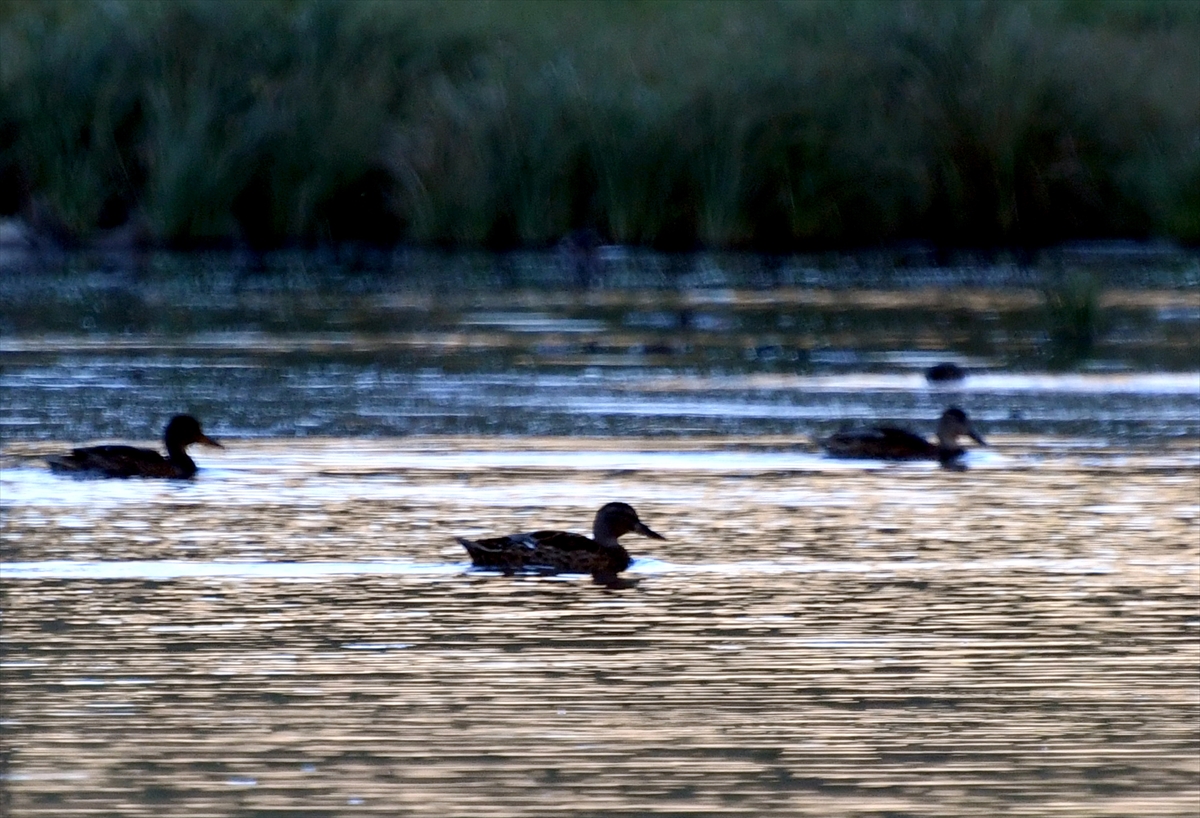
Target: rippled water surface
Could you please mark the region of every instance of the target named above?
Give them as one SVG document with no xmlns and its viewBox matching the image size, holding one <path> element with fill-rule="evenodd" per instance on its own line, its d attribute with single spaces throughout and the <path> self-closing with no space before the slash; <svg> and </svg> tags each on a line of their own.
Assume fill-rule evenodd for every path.
<svg viewBox="0 0 1200 818">
<path fill-rule="evenodd" d="M 949 324 L 904 293 L 860 293 L 850 299 L 878 318 L 839 328 L 846 306 L 803 307 L 818 294 L 605 293 L 498 304 L 499 296 L 467 296 L 419 309 L 370 302 L 371 325 L 331 330 L 329 311 L 316 327 L 255 329 L 244 313 L 217 327 L 80 332 L 44 323 L 4 334 L 0 471 L 3 806 L 10 815 L 218 816 L 684 814 L 911 816 L 1196 816 L 1200 810 L 1200 400 L 1194 291 L 1128 292 L 1096 359 L 1064 371 L 1040 364 L 1037 332 L 1018 316 L 1027 295 L 979 292 Z M 583 576 L 511 577 L 471 569 L 454 537 L 558 527 L 586 532 L 597 506 L 625 499 L 668 541 L 629 538 L 632 588 L 604 589 Z M 77 481 L 49 474 L 41 458 L 81 440 L 146 439 L 177 410 L 194 410 L 227 448 L 193 451 L 203 470 L 194 481 Z M 992 444 L 967 456 L 967 471 L 827 459 L 812 440 L 846 420 L 897 419 L 926 432 L 948 402 L 966 406 Z M 920 368 L 949 356 L 974 368 L 961 385 L 929 387 Z"/>
<path fill-rule="evenodd" d="M 13 814 L 58 815 L 90 810 L 128 814 L 484 814 L 639 813 L 1062 815 L 1195 815 L 1200 761 L 1197 458 L 1195 450 L 1062 452 L 1028 439 L 1000 439 L 993 454 L 962 474 L 916 465 L 850 468 L 803 452 L 730 447 L 712 439 L 677 447 L 630 439 L 577 451 L 570 440 L 242 441 L 204 459 L 207 469 L 193 484 L 63 481 L 20 459 L 40 446 L 16 446 L 0 483 L 5 499 L 4 735 L 8 756 L 5 790 Z M 451 537 L 551 525 L 584 530 L 599 500 L 628 499 L 669 541 L 631 540 L 637 587 L 611 592 L 582 577 L 512 578 L 471 570 Z"/>
</svg>

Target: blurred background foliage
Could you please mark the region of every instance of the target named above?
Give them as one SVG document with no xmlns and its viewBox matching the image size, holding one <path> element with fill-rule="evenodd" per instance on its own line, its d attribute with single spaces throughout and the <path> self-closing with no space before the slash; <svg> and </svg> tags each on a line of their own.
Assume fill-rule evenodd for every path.
<svg viewBox="0 0 1200 818">
<path fill-rule="evenodd" d="M 551 244 L 571 234 L 670 250 L 715 247 L 785 251 L 851 247 L 916 240 L 946 247 L 1036 247 L 1074 238 L 1158 236 L 1200 242 L 1200 4 L 1169 0 L 905 1 L 477 0 L 473 2 L 272 1 L 4 0 L 0 4 L 0 215 L 17 215 L 67 244 L 133 225 L 151 241 L 174 247 L 245 245 L 262 248 L 352 241 L 502 248 Z"/>
</svg>

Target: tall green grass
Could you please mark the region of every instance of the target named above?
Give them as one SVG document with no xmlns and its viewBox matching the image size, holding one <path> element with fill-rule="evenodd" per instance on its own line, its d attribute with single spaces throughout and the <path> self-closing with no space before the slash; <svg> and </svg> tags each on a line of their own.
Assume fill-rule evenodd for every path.
<svg viewBox="0 0 1200 818">
<path fill-rule="evenodd" d="M 258 246 L 350 240 L 501 247 L 549 244 L 582 227 L 596 230 L 607 240 L 676 249 L 700 246 L 781 250 L 860 246 L 915 239 L 952 247 L 1039 246 L 1071 238 L 1163 236 L 1200 243 L 1200 6 L 1167 0 L 999 2 L 687 0 L 337 2 L 310 0 L 75 3 L 7 0 L 0 14 L 0 212 L 32 214 L 74 238 L 138 219 L 159 242 L 179 246 L 236 242 Z"/>
</svg>

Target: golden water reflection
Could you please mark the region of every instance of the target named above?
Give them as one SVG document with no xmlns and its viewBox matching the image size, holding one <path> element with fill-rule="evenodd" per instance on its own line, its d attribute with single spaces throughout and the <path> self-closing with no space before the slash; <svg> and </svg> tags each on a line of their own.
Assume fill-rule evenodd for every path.
<svg viewBox="0 0 1200 818">
<path fill-rule="evenodd" d="M 234 441 L 193 484 L 60 481 L 26 459 L 48 445 L 8 446 L 4 456 L 3 738 L 6 810 L 12 815 L 480 815 L 641 814 L 1066 816 L 1195 815 L 1200 793 L 1200 475 L 1193 441 L 1167 451 L 1065 451 L 1044 440 L 999 438 L 997 458 L 961 474 L 917 465 L 849 468 L 808 455 L 782 461 L 773 441 L 589 441 L 590 461 L 565 440 Z M 548 526 L 584 530 L 601 501 L 628 500 L 668 542 L 630 538 L 637 587 L 612 591 L 572 578 L 510 578 L 469 571 L 453 536 Z M 145 566 L 187 565 L 175 578 L 154 579 Z M 603 454 L 636 451 L 617 469 Z"/>
</svg>

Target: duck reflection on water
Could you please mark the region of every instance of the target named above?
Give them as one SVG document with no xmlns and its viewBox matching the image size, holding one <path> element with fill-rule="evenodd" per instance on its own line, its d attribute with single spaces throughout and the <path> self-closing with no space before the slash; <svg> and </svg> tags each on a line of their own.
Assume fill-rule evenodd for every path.
<svg viewBox="0 0 1200 818">
<path fill-rule="evenodd" d="M 151 478 L 184 479 L 193 477 L 199 468 L 185 450 L 189 445 L 198 444 L 221 448 L 221 444 L 205 435 L 198 421 L 190 415 L 179 415 L 172 417 L 163 433 L 167 454 L 165 458 L 155 450 L 123 445 L 105 445 L 72 449 L 70 454 L 49 457 L 45 459 L 53 472 L 81 477 L 110 478 L 144 477 Z"/>
<path fill-rule="evenodd" d="M 629 553 L 618 543 L 621 536 L 632 533 L 658 540 L 667 539 L 641 522 L 635 510 L 624 502 L 611 502 L 602 507 L 595 515 L 592 538 L 569 532 L 545 530 L 477 540 L 456 538 L 464 547 L 477 567 L 501 569 L 505 574 L 524 572 L 544 574 L 571 573 L 591 573 L 595 582 L 611 587 L 626 587 L 635 583 L 618 577 L 630 564 Z"/>
<path fill-rule="evenodd" d="M 959 407 L 948 407 L 941 416 L 936 431 L 936 442 L 932 442 L 910 431 L 896 427 L 888 426 L 838 432 L 819 442 L 829 455 L 839 458 L 893 460 L 935 460 L 949 468 L 961 468 L 960 459 L 966 450 L 958 445 L 959 437 L 967 436 L 981 445 L 987 445 L 982 435 L 978 432 L 965 412 Z"/>
</svg>

